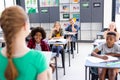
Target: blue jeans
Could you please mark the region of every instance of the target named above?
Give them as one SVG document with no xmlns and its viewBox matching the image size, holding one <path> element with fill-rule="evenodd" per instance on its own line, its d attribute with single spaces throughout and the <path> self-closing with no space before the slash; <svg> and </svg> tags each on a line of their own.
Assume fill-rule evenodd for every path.
<svg viewBox="0 0 120 80">
<path fill-rule="evenodd" d="M 58 57 L 61 52 L 63 48 L 61 47 L 63 46 L 54 46 L 53 44 L 52 48 L 52 52 L 57 53 L 56 57 L 57 55 Z"/>
</svg>

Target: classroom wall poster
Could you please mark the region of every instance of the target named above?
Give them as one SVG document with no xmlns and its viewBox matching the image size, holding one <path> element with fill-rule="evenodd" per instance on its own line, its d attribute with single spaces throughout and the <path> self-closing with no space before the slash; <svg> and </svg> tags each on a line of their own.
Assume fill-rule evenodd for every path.
<svg viewBox="0 0 120 80">
<path fill-rule="evenodd" d="M 59 0 L 60 3 L 69 3 L 71 1 L 67 0 Z"/>
<path fill-rule="evenodd" d="M 70 14 L 66 13 L 63 14 L 63 19 L 69 19 L 70 18 Z"/>
<path fill-rule="evenodd" d="M 79 0 L 71 0 L 71 3 L 79 3 L 81 1 Z"/>
<path fill-rule="evenodd" d="M 80 8 L 79 4 L 71 4 L 70 7 L 70 12 L 80 12 Z"/>
<path fill-rule="evenodd" d="M 67 4 L 62 4 L 64 5 L 60 5 L 60 12 L 69 12 L 69 5 Z"/>
<path fill-rule="evenodd" d="M 40 4 L 40 7 L 47 7 L 58 6 L 59 4 L 59 0 L 39 0 Z"/>
<path fill-rule="evenodd" d="M 37 0 L 25 0 L 25 8 L 27 13 L 29 14 L 34 13 L 38 13 L 38 4 Z"/>
<path fill-rule="evenodd" d="M 70 14 L 68 13 L 60 13 L 60 20 L 69 20 L 70 16 Z"/>
<path fill-rule="evenodd" d="M 73 16 L 72 16 L 75 20 L 77 22 L 81 21 L 80 20 L 80 14 L 73 14 Z"/>
</svg>

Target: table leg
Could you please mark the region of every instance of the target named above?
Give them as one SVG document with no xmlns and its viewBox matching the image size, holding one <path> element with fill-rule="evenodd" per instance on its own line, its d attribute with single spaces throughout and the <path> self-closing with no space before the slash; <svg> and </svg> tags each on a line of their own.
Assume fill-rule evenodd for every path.
<svg viewBox="0 0 120 80">
<path fill-rule="evenodd" d="M 90 66 L 89 68 L 89 80 L 90 80 Z"/>
<path fill-rule="evenodd" d="M 87 67 L 85 65 L 85 80 L 87 80 Z"/>
<path fill-rule="evenodd" d="M 62 55 L 62 65 L 64 73 L 65 76 L 65 53 L 63 49 L 62 52 L 63 50 L 61 57 Z"/>
<path fill-rule="evenodd" d="M 69 62 L 69 68 L 71 66 L 70 61 L 70 49 L 69 51 L 70 46 L 70 42 L 68 42 L 68 50 Z"/>
<path fill-rule="evenodd" d="M 57 57 L 55 57 L 55 61 L 56 71 L 56 80 L 58 80 L 58 75 L 57 64 Z"/>
<path fill-rule="evenodd" d="M 77 53 L 79 53 L 78 50 L 79 49 L 78 46 L 78 40 L 77 43 Z"/>
<path fill-rule="evenodd" d="M 70 42 L 71 44 L 71 54 L 73 55 L 72 58 L 74 58 L 74 54 L 73 47 L 74 49 L 73 45 L 74 47 L 74 42 Z"/>
</svg>

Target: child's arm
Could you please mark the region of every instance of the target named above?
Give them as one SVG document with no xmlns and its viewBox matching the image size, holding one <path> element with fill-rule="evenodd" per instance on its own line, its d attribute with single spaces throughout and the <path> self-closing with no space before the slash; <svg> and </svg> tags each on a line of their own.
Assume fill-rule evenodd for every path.
<svg viewBox="0 0 120 80">
<path fill-rule="evenodd" d="M 53 38 L 53 34 L 55 29 L 53 28 L 50 33 L 49 38 L 49 39 Z"/>
<path fill-rule="evenodd" d="M 92 56 L 94 56 L 105 60 L 109 58 L 106 56 L 102 56 L 96 53 L 100 52 L 99 51 L 97 47 L 92 53 Z"/>
<path fill-rule="evenodd" d="M 116 57 L 120 57 L 120 53 L 108 53 L 105 55 L 108 55 Z"/>
</svg>

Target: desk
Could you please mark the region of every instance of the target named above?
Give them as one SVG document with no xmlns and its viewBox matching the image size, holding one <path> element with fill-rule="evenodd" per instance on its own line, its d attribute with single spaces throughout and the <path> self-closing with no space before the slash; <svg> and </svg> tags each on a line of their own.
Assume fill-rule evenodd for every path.
<svg viewBox="0 0 120 80">
<path fill-rule="evenodd" d="M 66 31 L 65 30 L 64 35 L 71 36 L 76 35 L 78 33 L 76 32 L 70 32 Z M 72 47 L 73 42 L 71 42 L 71 51 L 73 54 L 73 59 L 74 57 L 73 45 Z M 78 52 L 78 40 L 77 42 L 77 54 Z M 69 42 L 70 42 L 70 41 L 69 40 Z M 75 46 L 75 45 L 74 44 L 74 46 Z"/>
<path fill-rule="evenodd" d="M 55 55 L 50 51 L 40 51 L 46 56 L 47 60 L 48 64 L 49 63 L 52 57 L 53 58 Z"/>
<path fill-rule="evenodd" d="M 95 35 L 97 35 L 97 39 L 103 39 L 104 37 L 104 32 L 99 32 Z"/>
<path fill-rule="evenodd" d="M 48 40 L 48 44 L 56 44 L 63 45 L 67 44 L 67 40 L 65 39 L 50 39 L 52 40 Z M 65 74 L 65 56 L 64 52 L 62 56 L 63 60 L 62 58 L 63 65 L 62 63 L 64 70 L 63 68 L 64 72 L 64 76 Z M 56 70 L 56 80 L 58 80 L 58 76 L 57 65 L 57 58 L 55 57 Z"/>
<path fill-rule="evenodd" d="M 120 68 L 120 60 L 116 62 L 117 64 L 117 65 L 113 63 L 115 65 L 108 65 L 112 63 L 111 62 L 107 62 L 97 63 L 90 62 L 89 60 L 86 60 L 85 65 L 85 80 L 87 80 L 87 71 L 88 73 L 87 68 L 90 67 L 95 67 L 108 68 Z M 89 80 L 90 80 L 90 73 L 89 75 Z"/>
</svg>

